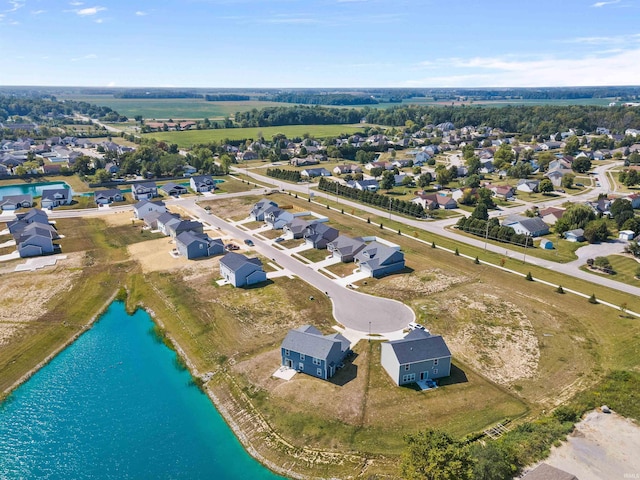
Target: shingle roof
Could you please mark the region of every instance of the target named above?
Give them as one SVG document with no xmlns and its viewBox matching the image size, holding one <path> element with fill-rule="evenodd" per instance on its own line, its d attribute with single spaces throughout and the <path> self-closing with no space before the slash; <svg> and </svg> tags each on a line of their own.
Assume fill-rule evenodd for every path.
<svg viewBox="0 0 640 480">
<path fill-rule="evenodd" d="M 411 331 L 404 339 L 388 342 L 391 346 L 400 364 L 405 364 L 418 362 L 431 359 L 447 357 L 451 356 L 451 352 L 441 336 L 437 335 L 432 335 L 422 330 L 417 329 Z"/>
<path fill-rule="evenodd" d="M 345 351 L 345 344 L 348 350 L 349 341 L 346 338 L 339 334 L 323 336 L 322 333 L 312 326 L 306 325 L 305 326 L 289 331 L 282 343 L 282 348 L 294 351 L 312 357 L 325 360 L 336 343 L 340 345 L 340 350 Z"/>
<path fill-rule="evenodd" d="M 356 253 L 365 247 L 365 243 L 359 238 L 352 238 L 345 235 L 341 235 L 327 245 L 331 245 L 331 250 L 339 252 L 342 255 L 351 255 Z"/>
<path fill-rule="evenodd" d="M 262 267 L 262 262 L 257 258 L 249 258 L 243 255 L 233 252 L 229 252 L 220 259 L 220 263 L 224 265 L 232 271 L 236 272 L 246 264 L 249 263 Z"/>
<path fill-rule="evenodd" d="M 540 464 L 540 465 L 523 477 L 523 480 L 578 480 L 576 476 L 567 472 L 551 466 L 545 463 Z"/>
</svg>

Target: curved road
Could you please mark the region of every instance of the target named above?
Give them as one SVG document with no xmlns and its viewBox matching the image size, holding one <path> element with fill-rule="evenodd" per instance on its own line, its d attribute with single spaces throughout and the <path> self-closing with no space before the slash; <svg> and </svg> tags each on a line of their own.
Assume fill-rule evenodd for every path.
<svg viewBox="0 0 640 480">
<path fill-rule="evenodd" d="M 255 245 L 254 249 L 319 290 L 328 294 L 333 304 L 333 311 L 335 319 L 345 327 L 365 333 L 385 333 L 397 331 L 407 327 L 408 323 L 415 320 L 415 314 L 409 307 L 395 300 L 368 295 L 348 289 L 292 257 L 286 252 L 272 246 L 268 243 L 252 236 L 247 232 L 232 225 L 205 210 L 196 204 L 196 198 L 188 197 L 172 201 L 209 224 L 227 231 L 233 236 L 240 240 L 251 239 Z"/>
</svg>

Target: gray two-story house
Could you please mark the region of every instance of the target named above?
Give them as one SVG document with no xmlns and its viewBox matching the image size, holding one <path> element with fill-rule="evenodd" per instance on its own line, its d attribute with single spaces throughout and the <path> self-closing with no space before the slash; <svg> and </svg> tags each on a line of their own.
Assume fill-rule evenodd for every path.
<svg viewBox="0 0 640 480">
<path fill-rule="evenodd" d="M 186 231 L 176 235 L 176 248 L 180 254 L 188 259 L 192 259 L 212 256 L 224 253 L 224 244 L 220 238 L 212 239 L 205 234 L 192 231 Z"/>
<path fill-rule="evenodd" d="M 394 248 L 375 241 L 369 244 L 361 250 L 355 256 L 355 261 L 358 265 L 361 271 L 366 272 L 372 277 L 378 278 L 404 269 L 405 265 L 404 255 L 399 248 Z"/>
<path fill-rule="evenodd" d="M 158 196 L 158 192 L 157 185 L 153 182 L 144 182 L 142 183 L 137 183 L 132 185 L 131 190 L 132 195 L 135 200 L 148 200 Z"/>
<path fill-rule="evenodd" d="M 191 189 L 198 193 L 209 192 L 215 190 L 215 183 L 213 179 L 210 175 L 198 175 L 190 177 L 190 185 Z"/>
<path fill-rule="evenodd" d="M 296 329 L 290 330 L 281 345 L 281 364 L 312 376 L 326 380 L 332 377 L 350 351 L 350 341 L 340 334 L 323 335 L 318 329 L 309 325 L 305 325 Z"/>
<path fill-rule="evenodd" d="M 449 376 L 451 365 L 451 352 L 441 336 L 431 334 L 423 330 L 414 329 L 401 340 L 385 342 L 381 344 L 381 364 L 396 385 L 403 385 L 416 382 L 420 380 L 435 379 Z"/>
<path fill-rule="evenodd" d="M 235 287 L 242 287 L 251 285 L 266 281 L 266 273 L 262 267 L 262 262 L 257 258 L 249 258 L 241 254 L 229 252 L 220 259 L 220 273 L 222 277 Z"/>
</svg>

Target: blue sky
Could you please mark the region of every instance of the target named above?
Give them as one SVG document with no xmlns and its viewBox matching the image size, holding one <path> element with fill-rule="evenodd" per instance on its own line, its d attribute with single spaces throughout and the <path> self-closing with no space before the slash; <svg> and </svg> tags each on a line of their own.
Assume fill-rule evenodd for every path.
<svg viewBox="0 0 640 480">
<path fill-rule="evenodd" d="M 0 85 L 45 85 L 206 87 L 470 87 L 601 85 L 639 85 L 640 77 L 640 0 L 483 0 L 163 0 L 0 0 Z"/>
</svg>

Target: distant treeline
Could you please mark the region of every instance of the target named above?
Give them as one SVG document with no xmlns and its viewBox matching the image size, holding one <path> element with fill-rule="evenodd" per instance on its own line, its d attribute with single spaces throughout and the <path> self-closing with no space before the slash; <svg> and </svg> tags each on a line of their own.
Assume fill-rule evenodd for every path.
<svg viewBox="0 0 640 480">
<path fill-rule="evenodd" d="M 299 182 L 302 180 L 300 171 L 289 170 L 274 168 L 268 168 L 266 171 L 266 175 L 272 177 L 276 178 L 290 181 L 295 182 Z"/>
<path fill-rule="evenodd" d="M 70 100 L 66 100 L 63 102 L 57 101 L 54 96 L 50 98 L 40 97 L 28 97 L 4 96 L 0 95 L 0 121 L 4 121 L 11 116 L 28 117 L 35 122 L 47 121 L 67 115 L 71 115 L 75 112 L 94 118 L 102 120 L 115 122 L 120 121 L 126 121 L 127 117 L 119 115 L 117 112 L 106 106 L 99 106 L 85 102 L 81 102 Z"/>
<path fill-rule="evenodd" d="M 317 93 L 295 92 L 295 91 L 259 97 L 259 100 L 266 101 L 300 104 L 311 105 L 329 105 L 333 106 L 356 105 L 372 105 L 380 103 L 376 99 L 369 95 L 360 95 L 337 93 Z"/>
<path fill-rule="evenodd" d="M 133 99 L 169 99 L 192 98 L 202 98 L 202 94 L 187 91 L 167 90 L 162 89 L 158 90 L 133 90 L 117 91 L 113 93 L 114 98 Z"/>
<path fill-rule="evenodd" d="M 257 127 L 291 125 L 332 124 L 352 124 L 364 119 L 368 123 L 392 126 L 404 126 L 409 125 L 415 130 L 431 125 L 436 125 L 446 122 L 452 122 L 457 129 L 468 125 L 497 127 L 507 132 L 529 135 L 550 135 L 575 127 L 591 133 L 598 127 L 606 127 L 613 131 L 622 132 L 628 128 L 640 128 L 640 108 L 627 107 L 571 106 L 507 106 L 500 108 L 491 108 L 479 106 L 426 106 L 404 105 L 383 109 L 364 107 L 360 109 L 349 109 L 313 106 L 269 107 L 235 114 L 236 125 L 242 127 Z"/>
<path fill-rule="evenodd" d="M 229 94 L 205 94 L 204 97 L 206 101 L 247 101 L 251 98 L 249 95 Z"/>
</svg>

